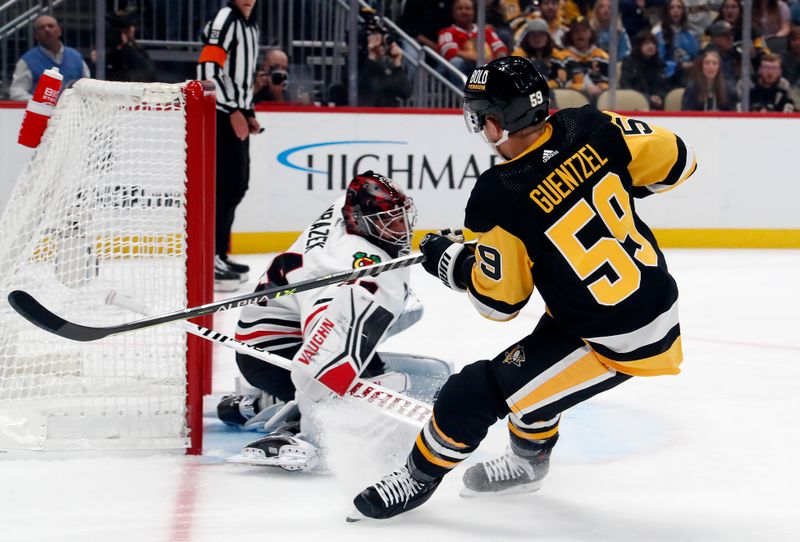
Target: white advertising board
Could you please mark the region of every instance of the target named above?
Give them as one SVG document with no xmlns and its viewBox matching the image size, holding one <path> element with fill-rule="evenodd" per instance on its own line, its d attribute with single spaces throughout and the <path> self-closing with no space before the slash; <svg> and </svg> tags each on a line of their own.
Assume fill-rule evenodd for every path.
<svg viewBox="0 0 800 542">
<path fill-rule="evenodd" d="M 415 199 L 420 215 L 419 230 L 461 225 L 468 195 L 479 173 L 498 160 L 480 137 L 467 134 L 461 115 L 455 112 L 392 112 L 313 110 L 261 111 L 257 115 L 266 132 L 251 138 L 251 177 L 249 190 L 235 217 L 234 233 L 298 232 L 337 196 L 342 194 L 348 180 L 356 173 L 372 168 L 393 178 Z M 700 167 L 694 177 L 674 191 L 636 202 L 639 211 L 654 229 L 694 230 L 703 229 L 800 230 L 800 181 L 795 160 L 800 139 L 800 117 L 651 115 L 643 112 L 638 117 L 673 130 L 695 149 Z M 22 110 L 0 108 L 0 205 L 4 206 L 9 190 L 31 153 L 15 144 Z"/>
</svg>

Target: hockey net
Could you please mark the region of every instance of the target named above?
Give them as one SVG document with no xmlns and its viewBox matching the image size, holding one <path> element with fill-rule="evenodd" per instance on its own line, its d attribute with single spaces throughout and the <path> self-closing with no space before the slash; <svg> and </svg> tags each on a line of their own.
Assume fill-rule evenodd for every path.
<svg viewBox="0 0 800 542">
<path fill-rule="evenodd" d="M 16 314 L 4 298 L 14 288 L 28 291 L 66 319 L 90 325 L 110 325 L 144 317 L 105 303 L 108 292 L 115 291 L 135 299 L 157 314 L 213 301 L 213 191 L 214 93 L 198 81 L 179 85 L 100 82 L 84 79 L 62 95 L 42 142 L 18 180 L 0 221 L 0 279 L 4 296 L 0 303 L 0 452 L 32 450 L 185 450 L 199 454 L 202 444 L 202 379 L 210 364 L 210 347 L 176 327 L 167 325 L 87 343 L 73 342 L 39 330 Z"/>
</svg>

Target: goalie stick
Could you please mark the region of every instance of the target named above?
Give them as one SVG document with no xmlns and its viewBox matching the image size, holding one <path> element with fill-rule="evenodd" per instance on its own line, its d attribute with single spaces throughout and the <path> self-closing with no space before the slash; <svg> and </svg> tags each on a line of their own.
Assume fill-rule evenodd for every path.
<svg viewBox="0 0 800 542">
<path fill-rule="evenodd" d="M 415 425 L 421 429 L 432 413 L 431 405 L 364 379 L 357 378 L 342 397 L 346 400 L 356 401 L 361 404 L 366 404 L 398 420 Z M 248 355 L 287 370 L 291 370 L 292 361 L 286 358 L 247 344 L 227 335 L 189 322 L 181 322 L 182 327 L 189 333 L 226 347 L 243 354 Z M 106 294 L 105 304 L 117 306 L 142 314 L 148 314 L 147 308 L 129 297 L 112 290 Z"/>
<path fill-rule="evenodd" d="M 267 300 L 294 294 L 332 284 L 354 280 L 367 276 L 375 276 L 384 272 L 413 265 L 425 261 L 425 255 L 417 253 L 404 256 L 384 262 L 354 269 L 350 269 L 284 286 L 276 286 L 235 297 L 162 315 L 117 325 L 104 327 L 91 327 L 68 321 L 49 310 L 30 294 L 21 290 L 15 290 L 8 294 L 8 302 L 16 312 L 35 325 L 49 332 L 74 341 L 94 341 L 109 336 L 180 320 L 188 319 L 240 307 Z"/>
</svg>

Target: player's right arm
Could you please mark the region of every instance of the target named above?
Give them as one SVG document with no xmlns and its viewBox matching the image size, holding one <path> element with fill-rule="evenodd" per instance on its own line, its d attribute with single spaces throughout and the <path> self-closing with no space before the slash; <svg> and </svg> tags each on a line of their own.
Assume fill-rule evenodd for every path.
<svg viewBox="0 0 800 542">
<path fill-rule="evenodd" d="M 235 16 L 231 7 L 225 7 L 218 12 L 214 19 L 209 22 L 204 29 L 202 36 L 203 48 L 198 61 L 198 78 L 213 81 L 216 87 L 218 108 L 230 113 L 238 109 L 233 92 L 233 84 L 225 70 L 225 65 L 232 47 L 234 38 L 234 24 Z"/>
<path fill-rule="evenodd" d="M 643 197 L 656 193 L 668 191 L 684 181 L 693 174 L 697 166 L 693 148 L 685 144 L 679 136 L 668 130 L 637 119 L 630 118 L 610 112 L 605 112 L 612 120 L 613 124 L 617 126 L 630 153 L 631 159 L 628 168 L 633 184 L 633 196 Z"/>
<path fill-rule="evenodd" d="M 506 321 L 514 318 L 529 300 L 534 288 L 531 270 L 533 264 L 522 241 L 512 233 L 497 225 L 493 225 L 478 233 L 478 241 L 473 253 L 471 249 L 450 236 L 435 234 L 428 234 L 419 245 L 426 259 L 422 266 L 431 274 L 438 277 L 445 285 L 459 292 L 466 292 L 472 304 L 484 318 L 499 321 Z"/>
</svg>

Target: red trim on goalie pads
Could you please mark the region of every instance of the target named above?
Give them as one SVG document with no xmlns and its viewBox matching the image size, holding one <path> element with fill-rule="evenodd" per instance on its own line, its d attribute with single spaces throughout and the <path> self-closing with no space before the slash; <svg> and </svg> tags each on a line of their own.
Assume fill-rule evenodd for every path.
<svg viewBox="0 0 800 542">
<path fill-rule="evenodd" d="M 340 396 L 344 395 L 350 387 L 357 376 L 354 369 L 350 363 L 342 363 L 322 375 L 318 380 Z"/>
</svg>

